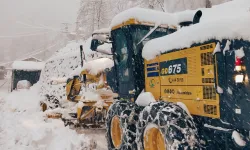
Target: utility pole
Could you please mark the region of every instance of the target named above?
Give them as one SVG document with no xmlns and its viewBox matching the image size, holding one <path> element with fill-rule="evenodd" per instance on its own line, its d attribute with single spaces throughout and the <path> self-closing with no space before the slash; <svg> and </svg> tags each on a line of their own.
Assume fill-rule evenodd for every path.
<svg viewBox="0 0 250 150">
<path fill-rule="evenodd" d="M 45 50 L 47 46 L 46 37 L 44 36 L 46 36 L 45 32 L 43 36 L 44 40 L 44 44 L 43 42 L 44 46 L 44 50 Z M 45 61 L 46 55 L 46 51 L 44 51 L 43 61 L 44 59 Z"/>
<path fill-rule="evenodd" d="M 69 31 L 69 25 L 71 24 L 67 23 L 62 23 L 64 27 L 63 28 L 61 32 L 63 33 L 61 34 L 65 34 L 67 38 Z M 67 41 L 65 41 L 64 45 L 67 45 Z"/>
<path fill-rule="evenodd" d="M 78 21 L 74 23 L 76 23 L 75 33 L 76 31 L 76 36 L 75 39 L 77 43 L 79 39 L 80 30 L 79 29 L 79 23 L 81 22 Z"/>
<path fill-rule="evenodd" d="M 62 30 L 62 33 L 64 33 L 68 34 L 69 32 L 69 25 L 71 24 L 67 23 L 62 23 L 64 26 Z"/>
</svg>

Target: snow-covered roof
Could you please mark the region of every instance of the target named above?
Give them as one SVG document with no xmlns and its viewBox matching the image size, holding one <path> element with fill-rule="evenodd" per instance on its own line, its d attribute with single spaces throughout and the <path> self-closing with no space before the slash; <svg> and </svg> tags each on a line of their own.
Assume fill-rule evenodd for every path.
<svg viewBox="0 0 250 150">
<path fill-rule="evenodd" d="M 195 43 L 201 43 L 211 39 L 215 39 L 219 40 L 226 39 L 242 39 L 250 41 L 250 29 L 249 31 L 250 23 L 250 0 L 237 0 L 213 7 L 215 8 L 205 9 L 203 11 L 203 16 L 200 23 L 187 27 L 183 27 L 183 28 L 174 33 L 160 38 L 154 39 L 146 43 L 143 49 L 142 55 L 145 59 L 149 60 L 154 58 L 155 56 L 168 51 L 175 49 L 180 49 L 189 47 Z"/>
<path fill-rule="evenodd" d="M 42 60 L 32 56 L 33 57 L 28 57 L 22 60 L 25 61 L 26 60 L 33 59 L 37 61 L 42 62 Z"/>
<path fill-rule="evenodd" d="M 126 10 L 118 14 L 112 19 L 110 27 L 113 29 L 115 28 L 119 28 L 116 26 L 119 26 L 123 24 L 135 24 L 139 22 L 142 23 L 146 23 L 154 25 L 155 24 L 159 24 L 171 26 L 175 27 L 178 23 L 176 16 L 172 14 L 158 11 L 149 9 L 139 8 L 133 8 Z"/>
<path fill-rule="evenodd" d="M 85 70 L 87 70 L 90 74 L 95 75 L 96 75 L 101 72 L 104 71 L 104 70 L 109 68 L 109 69 L 113 67 L 114 65 L 114 64 L 113 60 L 112 60 L 108 58 L 100 58 L 95 60 L 94 60 L 84 63 L 83 67 L 80 67 L 73 71 L 71 75 L 72 76 L 76 75 L 80 75 L 81 72 Z"/>
<path fill-rule="evenodd" d="M 42 70 L 44 68 L 44 64 L 43 62 L 39 62 L 25 61 L 14 61 L 12 65 L 12 69 L 15 70 L 25 70 L 29 71 Z"/>
</svg>

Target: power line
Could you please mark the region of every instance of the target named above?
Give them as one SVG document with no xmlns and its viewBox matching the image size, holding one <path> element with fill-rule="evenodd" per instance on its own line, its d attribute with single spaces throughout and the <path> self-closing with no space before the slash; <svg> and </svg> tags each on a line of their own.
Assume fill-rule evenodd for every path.
<svg viewBox="0 0 250 150">
<path fill-rule="evenodd" d="M 47 48 L 44 48 L 44 45 L 43 47 L 33 51 L 29 52 L 25 54 L 21 57 L 17 58 L 18 59 L 30 56 L 31 55 L 34 53 L 38 52 Z"/>
<path fill-rule="evenodd" d="M 48 51 L 48 49 L 49 49 L 59 44 L 59 42 L 53 45 L 51 45 L 45 48 L 46 49 L 42 51 L 36 50 L 32 52 L 33 54 L 26 56 L 29 57 L 31 57 L 43 52 Z M 16 59 L 16 60 L 7 62 L 0 64 L 0 66 L 12 63 L 17 60 L 20 60 L 21 58 L 20 57 Z M 24 58 L 24 56 L 21 57 Z M 35 53 L 33 52 L 37 52 Z M 25 57 L 25 58 L 26 58 L 26 57 Z"/>
<path fill-rule="evenodd" d="M 41 25 L 36 26 L 22 22 L 18 21 L 15 23 L 21 24 L 30 28 L 34 28 L 43 29 L 49 30 L 60 31 L 60 29 L 56 28 L 54 28 L 40 24 Z"/>
<path fill-rule="evenodd" d="M 15 35 L 7 36 L 0 36 L 0 38 L 15 38 L 24 37 L 31 36 L 42 35 L 53 32 L 58 32 L 56 31 L 49 31 L 47 32 L 43 32 L 31 34 Z"/>
<path fill-rule="evenodd" d="M 7 82 L 6 80 L 0 87 L 0 90 Z"/>
<path fill-rule="evenodd" d="M 48 49 L 49 49 L 59 44 L 60 43 L 57 43 L 53 45 L 46 48 L 45 49 L 45 50 L 38 52 L 35 53 L 28 56 L 27 57 L 35 56 L 36 55 L 43 52 L 48 51 Z"/>
</svg>

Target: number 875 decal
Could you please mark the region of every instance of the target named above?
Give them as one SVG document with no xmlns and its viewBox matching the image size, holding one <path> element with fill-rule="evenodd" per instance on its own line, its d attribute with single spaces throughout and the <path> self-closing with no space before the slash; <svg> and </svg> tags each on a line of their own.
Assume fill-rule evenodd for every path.
<svg viewBox="0 0 250 150">
<path fill-rule="evenodd" d="M 161 75 L 168 75 L 181 74 L 185 74 L 187 73 L 186 58 L 182 58 L 180 59 L 174 60 L 163 62 L 160 63 L 161 73 Z"/>
<path fill-rule="evenodd" d="M 177 74 L 181 73 L 181 64 L 173 64 L 175 65 L 171 65 L 167 68 L 162 68 L 161 73 L 162 74 Z"/>
</svg>

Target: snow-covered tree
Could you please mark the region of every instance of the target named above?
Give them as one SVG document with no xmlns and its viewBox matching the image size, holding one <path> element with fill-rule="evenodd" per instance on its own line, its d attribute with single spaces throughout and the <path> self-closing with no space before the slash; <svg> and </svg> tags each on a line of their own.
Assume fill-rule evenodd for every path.
<svg viewBox="0 0 250 150">
<path fill-rule="evenodd" d="M 87 0 L 82 0 L 80 10 L 79 9 L 77 20 L 84 33 L 85 37 L 83 38 L 88 38 L 92 33 L 93 31 L 101 28 L 108 25 L 108 16 L 110 9 L 108 6 L 108 1 L 106 0 L 91 0 L 85 1 Z"/>
<path fill-rule="evenodd" d="M 205 8 L 209 6 L 210 5 L 210 6 L 219 4 L 224 3 L 232 0 L 164 0 L 164 6 L 166 11 L 169 12 L 177 12 L 186 10 L 190 9 L 192 10 L 200 8 Z M 207 4 L 210 2 L 211 4 Z"/>
<path fill-rule="evenodd" d="M 102 28 L 107 28 L 109 25 L 113 17 L 117 14 L 127 9 L 134 7 L 140 7 L 158 10 L 158 11 L 162 11 L 171 13 L 175 12 L 182 11 L 189 9 L 193 10 L 195 9 L 209 7 L 213 5 L 216 5 L 224 2 L 231 1 L 229 0 L 81 0 L 80 8 L 78 13 L 77 22 L 79 22 L 79 28 L 81 28 L 82 35 L 84 35 L 83 39 L 86 39 L 90 37 L 94 30 L 96 30 Z"/>
<path fill-rule="evenodd" d="M 166 11 L 164 7 L 164 0 L 140 0 L 139 2 L 139 6 L 145 8 L 154 9 L 158 10 L 166 12 L 164 11 Z"/>
</svg>

